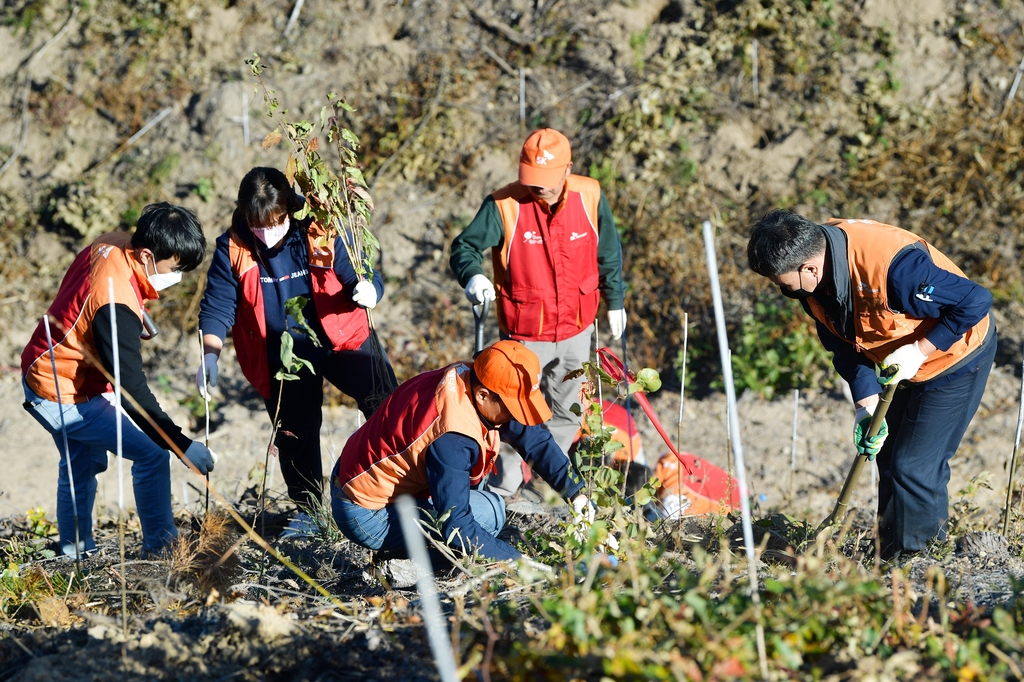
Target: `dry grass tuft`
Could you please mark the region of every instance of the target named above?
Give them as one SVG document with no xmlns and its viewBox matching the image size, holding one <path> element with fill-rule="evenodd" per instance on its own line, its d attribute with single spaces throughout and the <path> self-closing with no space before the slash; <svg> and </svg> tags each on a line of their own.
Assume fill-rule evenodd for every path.
<svg viewBox="0 0 1024 682">
<path fill-rule="evenodd" d="M 172 580 L 194 584 L 199 591 L 208 592 L 215 589 L 222 592 L 228 589 L 242 569 L 236 552 L 241 536 L 233 529 L 230 517 L 214 511 L 206 515 L 199 530 L 186 535 L 180 535 L 169 553 Z"/>
</svg>

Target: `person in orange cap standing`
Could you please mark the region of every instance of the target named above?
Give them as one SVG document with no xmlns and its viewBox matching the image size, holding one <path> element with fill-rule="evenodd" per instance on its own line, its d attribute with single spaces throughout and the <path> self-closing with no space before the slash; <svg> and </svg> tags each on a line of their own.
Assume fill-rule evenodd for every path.
<svg viewBox="0 0 1024 682">
<path fill-rule="evenodd" d="M 501 440 L 516 448 L 545 480 L 571 504 L 577 527 L 594 519 L 587 495 L 579 494 L 584 484 L 578 471 L 541 425 L 552 416 L 539 387 L 541 368 L 537 356 L 521 344 L 506 339 L 483 350 L 473 362 L 460 362 L 422 374 L 402 384 L 348 440 L 331 476 L 333 516 L 341 532 L 353 542 L 373 550 L 404 556 L 405 548 L 395 501 L 402 494 L 412 495 L 421 507 L 443 519 L 440 531 L 453 549 L 495 560 L 517 559 L 521 553 L 496 537 L 506 522 L 503 497 L 490 491 L 474 489 L 493 468 Z"/>
<path fill-rule="evenodd" d="M 569 410 L 577 398 L 581 380 L 562 381 L 566 373 L 579 368 L 589 358 L 600 299 L 607 303 L 608 337 L 619 340 L 625 328 L 621 248 L 608 202 L 597 180 L 571 173 L 573 165 L 569 139 L 557 131 L 546 127 L 531 134 L 524 143 L 519 160 L 518 180 L 488 195 L 473 221 L 452 242 L 450 265 L 471 304 L 495 299 L 501 337 L 518 341 L 538 355 L 543 371 L 540 387 L 554 414 L 547 426 L 561 450 L 568 451 L 580 425 L 580 418 Z M 516 492 L 524 479 L 518 460 L 512 453 L 501 456 L 498 473 L 490 480 L 490 488 L 506 496 Z M 483 252 L 490 247 L 495 282 L 488 281 L 482 266 Z"/>
</svg>

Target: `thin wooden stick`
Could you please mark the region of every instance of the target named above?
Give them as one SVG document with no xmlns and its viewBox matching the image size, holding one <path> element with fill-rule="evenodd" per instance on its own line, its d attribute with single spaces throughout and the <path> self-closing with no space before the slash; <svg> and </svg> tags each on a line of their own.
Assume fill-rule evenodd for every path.
<svg viewBox="0 0 1024 682">
<path fill-rule="evenodd" d="M 113 351 L 114 393 L 114 406 L 116 417 L 116 451 L 118 490 L 118 530 L 121 573 L 122 606 L 121 610 L 123 635 L 127 638 L 127 595 L 125 566 L 124 492 L 123 445 L 120 368 L 119 361 L 119 347 L 113 277 L 108 277 L 108 291 L 111 333 L 111 343 Z"/>
<path fill-rule="evenodd" d="M 1007 536 L 1009 518 L 1015 468 L 1017 456 L 1021 440 L 1022 428 L 1024 424 L 1024 361 L 1022 361 L 1022 369 L 1021 390 L 1019 404 L 1018 416 L 1013 449 L 1009 467 L 1009 478 L 1007 486 L 1007 492 L 1004 510 L 1002 529 L 1003 537 Z"/>
<path fill-rule="evenodd" d="M 755 37 L 752 42 L 752 70 L 753 92 L 755 103 L 755 107 L 758 106 L 759 100 L 759 86 L 758 63 L 758 41 Z"/>
</svg>

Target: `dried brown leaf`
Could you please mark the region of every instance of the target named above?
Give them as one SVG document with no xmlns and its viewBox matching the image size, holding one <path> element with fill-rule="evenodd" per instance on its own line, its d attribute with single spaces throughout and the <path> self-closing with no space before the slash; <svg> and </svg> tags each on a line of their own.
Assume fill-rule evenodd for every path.
<svg viewBox="0 0 1024 682">
<path fill-rule="evenodd" d="M 280 142 L 283 138 L 281 133 L 276 129 L 266 135 L 262 142 L 262 149 L 266 150 Z"/>
</svg>

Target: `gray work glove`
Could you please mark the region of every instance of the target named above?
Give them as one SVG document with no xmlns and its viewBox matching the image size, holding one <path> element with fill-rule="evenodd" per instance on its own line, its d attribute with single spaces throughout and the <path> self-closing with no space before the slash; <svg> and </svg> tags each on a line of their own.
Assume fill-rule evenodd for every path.
<svg viewBox="0 0 1024 682">
<path fill-rule="evenodd" d="M 218 371 L 218 360 L 219 356 L 215 353 L 207 353 L 203 355 L 202 364 L 197 370 L 195 383 L 200 394 L 204 399 L 209 400 L 210 396 L 207 386 L 212 387 L 217 387 Z M 204 370 L 206 381 L 204 385 Z"/>
<path fill-rule="evenodd" d="M 197 468 L 200 474 L 206 475 L 215 468 L 214 466 L 218 459 L 217 455 L 203 444 L 194 440 L 184 453 L 186 458 Z"/>
</svg>

